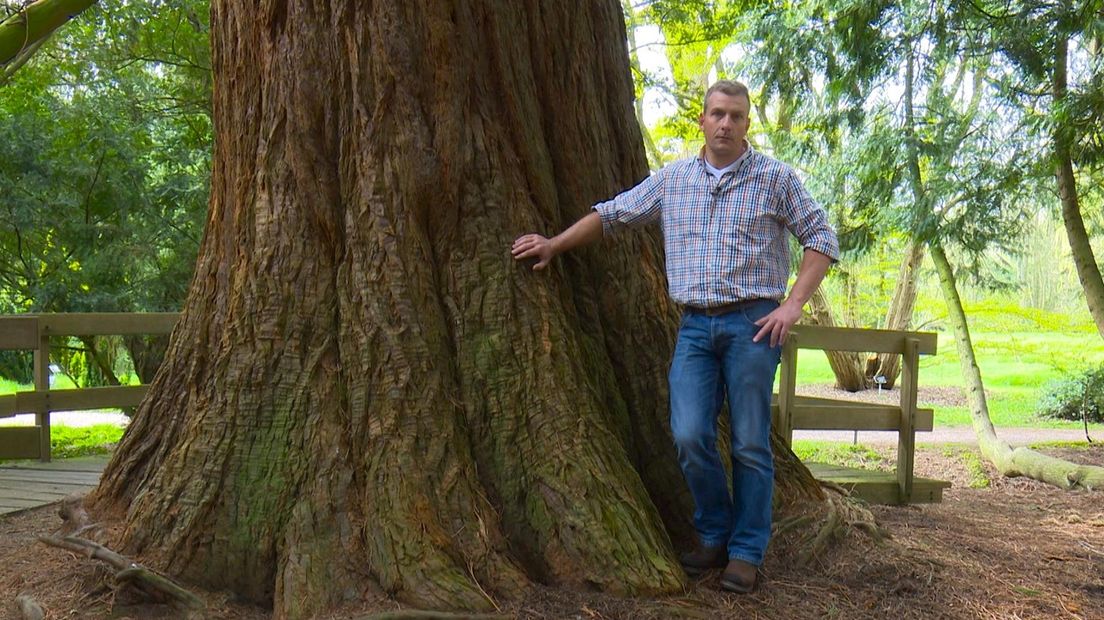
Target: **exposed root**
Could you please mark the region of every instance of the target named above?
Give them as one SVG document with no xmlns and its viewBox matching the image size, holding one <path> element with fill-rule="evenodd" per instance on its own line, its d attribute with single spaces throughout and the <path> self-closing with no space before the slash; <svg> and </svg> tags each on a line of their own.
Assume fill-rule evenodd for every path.
<svg viewBox="0 0 1104 620">
<path fill-rule="evenodd" d="M 166 577 L 162 576 L 95 542 L 73 536 L 58 537 L 50 536 L 41 536 L 37 539 L 45 544 L 78 553 L 107 563 L 118 571 L 115 576 L 116 580 L 121 583 L 132 583 L 147 594 L 162 600 L 170 600 L 187 610 L 197 611 L 205 608 L 205 603 L 198 597 Z"/>
<path fill-rule="evenodd" d="M 815 519 L 810 515 L 796 515 L 779 521 L 775 523 L 772 536 L 776 538 L 780 538 L 793 531 L 801 529 L 813 523 Z"/>
<path fill-rule="evenodd" d="M 26 594 L 21 594 L 15 598 L 15 603 L 21 615 L 22 620 L 43 620 L 45 614 L 43 609 L 33 598 Z"/>
<path fill-rule="evenodd" d="M 878 543 L 890 537 L 889 533 L 877 524 L 872 513 L 861 500 L 853 499 L 847 491 L 837 485 L 823 484 L 826 491 L 825 496 L 824 511 L 822 515 L 804 514 L 796 515 L 780 521 L 775 528 L 775 536 L 780 536 L 787 533 L 805 530 L 810 531 L 794 544 L 799 551 L 797 561 L 799 565 L 807 565 L 828 548 L 831 542 L 846 535 L 849 530 L 858 530 L 869 536 Z"/>
</svg>

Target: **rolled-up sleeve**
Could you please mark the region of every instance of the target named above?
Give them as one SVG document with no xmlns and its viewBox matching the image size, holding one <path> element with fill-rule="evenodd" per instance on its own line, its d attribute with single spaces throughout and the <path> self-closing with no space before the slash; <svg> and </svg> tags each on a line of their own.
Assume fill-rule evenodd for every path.
<svg viewBox="0 0 1104 620">
<path fill-rule="evenodd" d="M 798 240 L 805 249 L 811 249 L 827 256 L 835 263 L 839 258 L 839 247 L 837 235 L 829 222 L 825 210 L 817 204 L 803 185 L 795 172 L 788 170 L 781 182 L 779 212 L 787 228 Z"/>
<path fill-rule="evenodd" d="M 598 213 L 602 223 L 604 235 L 611 235 L 625 227 L 637 227 L 656 220 L 661 215 L 665 169 L 661 169 L 645 179 L 639 184 L 607 201 L 595 204 L 592 209 Z"/>
</svg>

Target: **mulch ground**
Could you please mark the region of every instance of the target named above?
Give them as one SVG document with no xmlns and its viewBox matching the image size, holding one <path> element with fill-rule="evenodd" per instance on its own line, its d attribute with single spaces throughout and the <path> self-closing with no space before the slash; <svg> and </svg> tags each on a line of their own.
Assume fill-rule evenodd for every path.
<svg viewBox="0 0 1104 620">
<path fill-rule="evenodd" d="M 989 487 L 971 489 L 968 484 L 980 482 L 976 462 L 965 450 L 933 448 L 917 451 L 916 474 L 953 482 L 942 504 L 906 507 L 871 507 L 880 525 L 893 536 L 880 544 L 861 533 L 851 532 L 809 566 L 798 567 L 775 550 L 764 567 L 764 580 L 755 593 L 741 597 L 720 591 L 717 573 L 705 575 L 683 594 L 659 599 L 630 599 L 550 588 L 535 588 L 526 599 L 505 604 L 503 612 L 519 618 L 646 619 L 677 618 L 884 618 L 901 619 L 962 618 L 1104 619 L 1104 498 L 1100 493 L 1067 492 L 1029 480 L 1001 478 L 988 469 Z M 55 508 L 48 507 L 0 519 L 0 618 L 19 618 L 12 601 L 22 592 L 30 593 L 47 609 L 47 618 L 132 618 L 177 617 L 166 607 L 144 604 L 125 591 L 113 591 L 109 572 L 100 563 L 33 542 L 38 535 L 50 533 L 60 524 Z M 269 620 L 267 611 L 235 603 L 226 593 L 204 593 L 212 617 Z M 1083 449 L 1052 449 L 1051 454 L 1084 463 L 1104 465 L 1104 445 Z"/>
</svg>

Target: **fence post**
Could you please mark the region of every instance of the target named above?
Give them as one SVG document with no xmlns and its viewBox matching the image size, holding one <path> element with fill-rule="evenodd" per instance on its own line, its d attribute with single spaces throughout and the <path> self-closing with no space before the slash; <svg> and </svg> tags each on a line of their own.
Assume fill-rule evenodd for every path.
<svg viewBox="0 0 1104 620">
<path fill-rule="evenodd" d="M 779 431 L 787 446 L 792 446 L 793 432 L 793 423 L 792 416 L 795 397 L 796 384 L 797 334 L 791 332 L 782 344 L 778 397 L 779 413 Z"/>
<path fill-rule="evenodd" d="M 50 375 L 49 358 L 49 336 L 43 333 L 43 326 L 40 321 L 39 326 L 38 348 L 34 351 L 34 386 L 36 391 L 48 391 L 50 387 L 49 382 Z M 36 410 L 36 424 L 39 428 L 40 443 L 39 448 L 39 457 L 41 461 L 46 462 L 51 461 L 50 414 L 48 396 Z"/>
<path fill-rule="evenodd" d="M 913 478 L 915 439 L 915 419 L 916 415 L 919 360 L 919 340 L 915 338 L 906 338 L 904 342 L 904 351 L 902 357 L 902 369 L 900 389 L 900 402 L 901 414 L 897 463 L 897 475 L 899 490 L 899 501 L 903 504 L 910 503 L 913 490 Z"/>
</svg>

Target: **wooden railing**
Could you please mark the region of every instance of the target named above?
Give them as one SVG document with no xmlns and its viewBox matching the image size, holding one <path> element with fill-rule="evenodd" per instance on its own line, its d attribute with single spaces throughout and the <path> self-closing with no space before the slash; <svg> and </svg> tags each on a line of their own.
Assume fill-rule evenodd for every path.
<svg viewBox="0 0 1104 620">
<path fill-rule="evenodd" d="M 933 424 L 933 410 L 916 408 L 919 355 L 936 353 L 937 339 L 934 333 L 909 332 L 797 325 L 783 346 L 778 394 L 773 408 L 774 424 L 789 444 L 795 429 L 814 430 L 882 430 L 898 432 L 897 478 L 902 501 L 907 502 L 912 493 L 914 440 L 916 431 L 931 431 Z M 146 386 L 128 386 L 57 390 L 50 389 L 49 349 L 51 337 L 114 335 L 151 335 L 171 333 L 180 313 L 76 313 L 71 314 L 18 315 L 0 316 L 0 350 L 34 350 L 34 390 L 0 396 L 0 419 L 30 412 L 36 415 L 36 425 L 32 427 L 0 427 L 0 458 L 29 458 L 50 459 L 50 412 L 136 406 L 146 393 Z M 899 405 L 883 405 L 852 401 L 796 396 L 797 353 L 799 349 L 826 350 L 903 354 Z"/>
<path fill-rule="evenodd" d="M 72 313 L 68 314 L 17 315 L 0 316 L 0 350 L 30 350 L 34 352 L 34 390 L 0 396 L 0 419 L 30 412 L 36 415 L 36 426 L 0 427 L 0 459 L 15 458 L 36 458 L 46 461 L 50 460 L 50 412 L 136 406 L 145 394 L 147 386 L 124 386 L 58 390 L 52 390 L 49 385 L 50 371 L 49 361 L 50 339 L 57 337 L 119 335 L 152 335 L 171 333 L 180 313 Z"/>
<path fill-rule="evenodd" d="M 778 395 L 774 403 L 774 424 L 788 444 L 792 443 L 793 430 L 841 430 L 896 431 L 898 435 L 898 449 L 896 470 L 900 503 L 909 503 L 913 492 L 913 475 L 915 432 L 933 430 L 933 410 L 917 408 L 919 356 L 935 354 L 937 350 L 937 335 L 933 333 L 796 325 L 784 344 L 780 368 Z M 799 349 L 902 354 L 902 361 L 898 405 L 884 405 L 854 401 L 796 396 L 797 353 Z"/>
</svg>

